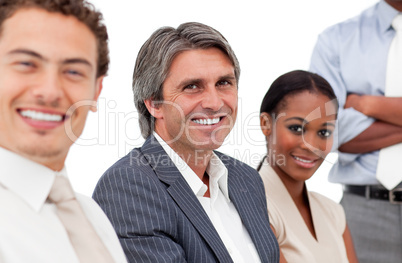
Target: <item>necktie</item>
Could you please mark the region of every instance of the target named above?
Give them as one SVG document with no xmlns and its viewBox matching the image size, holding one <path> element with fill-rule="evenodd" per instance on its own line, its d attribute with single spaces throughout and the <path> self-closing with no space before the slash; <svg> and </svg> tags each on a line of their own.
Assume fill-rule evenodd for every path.
<svg viewBox="0 0 402 263">
<path fill-rule="evenodd" d="M 392 25 L 396 32 L 395 36 L 391 43 L 388 55 L 386 74 L 385 96 L 390 97 L 402 97 L 402 14 L 398 14 L 393 20 Z M 390 190 L 399 184 L 402 180 L 402 143 L 381 149 L 377 169 L 377 178 L 383 186 Z"/>
<path fill-rule="evenodd" d="M 85 215 L 80 205 L 77 200 L 70 184 L 66 177 L 62 176 L 56 176 L 56 178 L 52 188 L 49 194 L 49 200 L 57 205 L 57 214 L 65 228 L 68 234 L 71 243 L 81 263 L 109 263 L 114 262 L 107 249 L 93 228 L 93 227 Z"/>
</svg>

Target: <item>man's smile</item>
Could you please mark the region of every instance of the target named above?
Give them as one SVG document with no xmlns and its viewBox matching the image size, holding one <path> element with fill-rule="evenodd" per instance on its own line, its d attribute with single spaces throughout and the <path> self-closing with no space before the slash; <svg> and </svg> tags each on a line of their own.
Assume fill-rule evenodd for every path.
<svg viewBox="0 0 402 263">
<path fill-rule="evenodd" d="M 210 118 L 198 119 L 199 118 L 192 119 L 192 121 L 198 124 L 205 125 L 213 125 L 219 123 L 219 121 L 224 117 L 218 117 L 214 118 Z"/>
<path fill-rule="evenodd" d="M 47 113 L 42 111 L 30 110 L 18 110 L 19 113 L 22 117 L 27 118 L 38 121 L 56 122 L 60 122 L 63 121 L 66 117 L 66 115 L 62 114 L 51 113 Z"/>
</svg>

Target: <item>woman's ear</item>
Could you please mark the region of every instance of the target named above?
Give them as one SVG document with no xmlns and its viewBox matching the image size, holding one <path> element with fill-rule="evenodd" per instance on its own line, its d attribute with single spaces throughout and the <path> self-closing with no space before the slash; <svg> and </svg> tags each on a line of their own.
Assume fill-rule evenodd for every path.
<svg viewBox="0 0 402 263">
<path fill-rule="evenodd" d="M 163 113 L 162 115 L 160 104 L 157 103 L 151 98 L 149 99 L 144 100 L 144 103 L 147 109 L 152 116 L 157 119 L 162 117 Z"/>
<path fill-rule="evenodd" d="M 261 129 L 264 135 L 267 137 L 271 134 L 272 130 L 272 118 L 269 113 L 264 112 L 260 114 L 260 123 Z"/>
</svg>

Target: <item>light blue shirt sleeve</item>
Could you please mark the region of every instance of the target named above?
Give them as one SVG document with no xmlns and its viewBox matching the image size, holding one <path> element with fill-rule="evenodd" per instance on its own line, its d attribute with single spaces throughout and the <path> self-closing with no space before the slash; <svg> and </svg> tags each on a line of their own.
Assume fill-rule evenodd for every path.
<svg viewBox="0 0 402 263">
<path fill-rule="evenodd" d="M 341 69 L 340 63 L 341 59 L 341 48 L 342 43 L 339 25 L 327 29 L 323 34 L 320 34 L 312 55 L 311 62 L 310 71 L 318 74 L 325 78 L 331 85 L 337 97 L 339 103 L 338 122 L 336 135 L 338 144 L 335 147 L 349 141 L 354 138 L 370 126 L 375 120 L 372 118 L 368 117 L 352 108 L 344 109 L 345 104 L 348 91 Z"/>
<path fill-rule="evenodd" d="M 369 127 L 375 120 L 352 108 L 344 109 L 345 102 L 348 94 L 352 93 L 383 96 L 385 88 L 385 78 L 388 50 L 395 33 L 391 26 L 392 19 L 399 13 L 383 0 L 375 5 L 364 11 L 360 15 L 330 27 L 320 34 L 312 54 L 310 70 L 324 77 L 331 85 L 334 90 L 339 102 L 338 124 L 335 132 L 334 145 L 335 149 L 341 145 L 353 139 Z M 345 184 L 378 184 L 375 176 L 378 159 L 378 151 L 364 154 L 350 154 L 339 152 L 338 161 L 331 170 L 329 179 L 333 182 Z"/>
</svg>

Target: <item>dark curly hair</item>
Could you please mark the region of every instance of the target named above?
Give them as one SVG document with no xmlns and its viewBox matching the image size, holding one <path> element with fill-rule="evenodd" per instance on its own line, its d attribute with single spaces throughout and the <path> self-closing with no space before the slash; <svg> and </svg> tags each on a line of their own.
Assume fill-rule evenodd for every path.
<svg viewBox="0 0 402 263">
<path fill-rule="evenodd" d="M 107 74 L 109 63 L 109 59 L 108 36 L 106 27 L 103 23 L 103 16 L 99 11 L 95 10 L 94 6 L 85 0 L 0 0 L 0 38 L 1 36 L 3 22 L 19 10 L 23 8 L 39 8 L 51 12 L 60 13 L 67 16 L 73 16 L 88 27 L 95 36 L 97 43 L 97 50 L 98 54 L 97 59 L 97 77 Z"/>
</svg>

